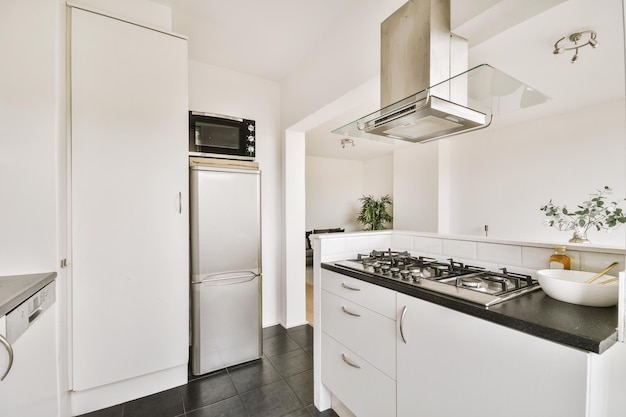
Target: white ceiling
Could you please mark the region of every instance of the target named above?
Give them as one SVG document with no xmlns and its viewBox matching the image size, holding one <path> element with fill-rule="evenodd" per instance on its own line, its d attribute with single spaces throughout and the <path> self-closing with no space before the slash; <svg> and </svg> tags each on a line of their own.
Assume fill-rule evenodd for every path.
<svg viewBox="0 0 626 417">
<path fill-rule="evenodd" d="M 280 81 L 293 70 L 315 46 L 318 40 L 344 13 L 347 7 L 359 0 L 162 0 L 151 0 L 172 7 L 173 31 L 186 35 L 188 39 L 190 59 L 246 73 L 266 79 Z"/>
<path fill-rule="evenodd" d="M 465 14 L 473 15 L 473 21 L 459 28 L 459 34 L 468 37 L 471 47 L 469 53 L 470 67 L 486 62 L 533 87 L 552 98 L 548 103 L 496 119 L 492 128 L 533 119 L 624 97 L 624 44 L 622 0 L 605 0 L 598 2 L 583 0 L 568 0 L 508 28 L 494 30 L 498 34 L 486 40 L 481 39 L 492 35 L 480 34 L 471 28 L 495 25 L 499 13 L 511 15 L 519 13 L 515 8 L 540 3 L 551 5 L 563 0 L 471 0 L 477 9 L 487 9 L 483 14 L 467 10 L 467 0 L 452 0 L 453 14 L 456 2 L 462 1 Z M 316 47 L 316 43 L 328 28 L 335 24 L 356 0 L 153 0 L 172 7 L 173 30 L 189 36 L 189 58 L 280 82 Z M 356 139 L 356 146 L 342 149 L 339 143 L 341 137 L 328 131 L 378 109 L 378 91 L 365 92 L 362 107 L 342 114 L 307 133 L 307 155 L 366 160 L 391 151 L 390 145 Z M 573 52 L 555 56 L 552 52 L 556 40 L 573 32 L 594 29 L 598 34 L 598 49 L 587 47 L 580 50 L 580 59 L 574 64 L 568 62 Z M 237 24 L 230 24 L 233 18 L 237 19 Z"/>
</svg>

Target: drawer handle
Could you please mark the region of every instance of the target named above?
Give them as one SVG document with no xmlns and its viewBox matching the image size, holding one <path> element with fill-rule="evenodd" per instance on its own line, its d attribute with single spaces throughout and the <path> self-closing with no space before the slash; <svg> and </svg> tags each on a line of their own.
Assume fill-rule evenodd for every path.
<svg viewBox="0 0 626 417">
<path fill-rule="evenodd" d="M 360 289 L 359 288 L 355 288 L 348 285 L 342 282 L 342 284 L 341 284 L 343 288 L 354 291 L 360 291 Z"/>
<path fill-rule="evenodd" d="M 343 312 L 349 315 L 357 317 L 361 317 L 361 315 L 350 311 L 344 306 L 341 307 L 343 308 L 341 308 Z"/>
<path fill-rule="evenodd" d="M 345 363 L 352 367 L 359 369 L 361 369 L 361 367 L 357 364 L 356 364 L 350 360 L 342 353 L 342 358 Z"/>
</svg>

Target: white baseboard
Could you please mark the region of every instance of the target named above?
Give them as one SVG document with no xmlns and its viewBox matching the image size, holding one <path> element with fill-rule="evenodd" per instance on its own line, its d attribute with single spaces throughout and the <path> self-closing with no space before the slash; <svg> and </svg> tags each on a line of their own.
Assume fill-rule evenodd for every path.
<svg viewBox="0 0 626 417">
<path fill-rule="evenodd" d="M 83 391 L 75 391 L 70 393 L 71 401 L 71 408 L 72 416 L 76 416 L 105 408 L 186 384 L 188 380 L 187 364 L 154 373 Z"/>
</svg>

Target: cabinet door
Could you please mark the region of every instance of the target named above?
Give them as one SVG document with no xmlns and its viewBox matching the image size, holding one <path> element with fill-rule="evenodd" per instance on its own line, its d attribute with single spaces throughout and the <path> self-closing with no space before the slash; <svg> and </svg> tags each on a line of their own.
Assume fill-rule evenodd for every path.
<svg viewBox="0 0 626 417">
<path fill-rule="evenodd" d="M 188 181 L 187 166 L 187 44 L 183 39 L 83 10 L 71 9 L 71 193 L 73 390 L 82 390 L 185 364 L 188 357 Z"/>
<path fill-rule="evenodd" d="M 464 416 L 499 417 L 524 417 L 585 416 L 587 354 L 433 304 L 398 293 L 398 312 L 400 317 L 405 307 L 404 319 L 398 322 L 406 341 L 398 340 L 397 367 L 398 417 L 449 417 Z"/>
</svg>

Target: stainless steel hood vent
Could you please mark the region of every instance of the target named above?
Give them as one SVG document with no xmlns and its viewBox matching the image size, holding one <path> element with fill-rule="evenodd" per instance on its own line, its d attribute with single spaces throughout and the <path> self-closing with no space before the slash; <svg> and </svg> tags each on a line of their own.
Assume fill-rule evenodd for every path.
<svg viewBox="0 0 626 417">
<path fill-rule="evenodd" d="M 368 133 L 386 136 L 391 138 L 416 142 L 420 142 L 470 129 L 474 129 L 488 125 L 486 115 L 471 109 L 434 96 L 429 96 L 403 108 L 365 122 L 363 130 Z"/>
<path fill-rule="evenodd" d="M 448 0 L 410 0 L 381 24 L 381 109 L 333 131 L 341 135 L 394 143 L 398 140 L 413 142 L 426 142 L 490 126 L 494 115 L 502 114 L 545 102 L 548 98 L 525 84 L 486 64 L 467 70 L 467 41 L 450 33 L 450 5 Z M 450 74 L 456 70 L 457 75 Z"/>
</svg>

